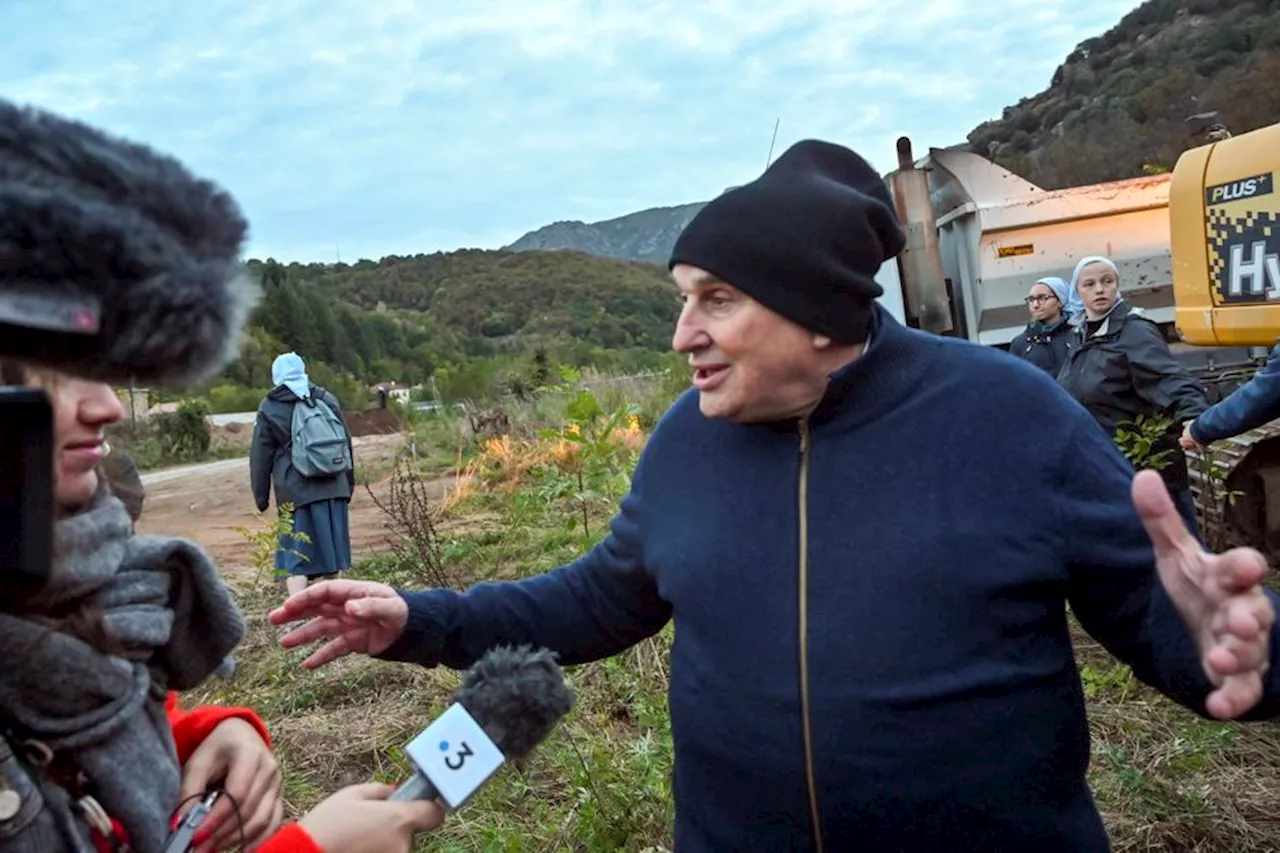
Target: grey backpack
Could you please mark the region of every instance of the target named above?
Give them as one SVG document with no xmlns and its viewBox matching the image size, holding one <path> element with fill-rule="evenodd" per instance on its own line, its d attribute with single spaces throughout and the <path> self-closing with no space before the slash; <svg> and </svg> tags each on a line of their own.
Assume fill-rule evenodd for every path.
<svg viewBox="0 0 1280 853">
<path fill-rule="evenodd" d="M 291 462 L 298 473 L 309 478 L 333 476 L 352 470 L 353 465 L 346 430 L 342 421 L 332 408 L 316 395 L 300 400 L 294 406 L 291 423 Z"/>
</svg>

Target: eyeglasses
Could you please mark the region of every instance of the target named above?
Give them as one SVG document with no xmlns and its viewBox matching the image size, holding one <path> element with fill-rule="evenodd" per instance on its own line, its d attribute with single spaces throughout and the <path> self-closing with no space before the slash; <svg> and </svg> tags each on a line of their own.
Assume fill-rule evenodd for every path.
<svg viewBox="0 0 1280 853">
<path fill-rule="evenodd" d="M 1054 295 L 1044 295 L 1039 294 L 1027 296 L 1025 299 L 1026 304 L 1030 305 L 1034 305 L 1051 300 L 1055 300 L 1058 298 Z"/>
</svg>

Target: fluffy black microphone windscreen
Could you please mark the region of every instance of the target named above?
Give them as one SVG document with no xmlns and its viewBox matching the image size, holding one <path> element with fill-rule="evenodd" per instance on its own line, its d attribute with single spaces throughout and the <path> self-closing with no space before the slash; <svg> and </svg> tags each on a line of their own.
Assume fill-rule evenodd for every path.
<svg viewBox="0 0 1280 853">
<path fill-rule="evenodd" d="M 531 752 L 572 708 L 575 699 L 551 650 L 523 647 L 497 647 L 490 650 L 469 669 L 453 699 L 482 730 L 500 754 L 499 761 L 519 760 Z M 418 764 L 417 772 L 391 795 L 392 800 L 436 799 L 443 796 L 437 783 L 444 786 L 443 798 L 456 807 L 488 779 L 487 773 L 459 784 L 446 778 L 453 775 L 442 770 L 459 771 L 464 762 L 439 764 L 433 747 L 427 747 L 426 761 L 419 763 L 415 747 L 424 741 L 433 744 L 438 724 L 447 719 L 452 708 L 414 739 L 406 748 L 411 760 Z M 434 782 L 428 766 L 434 766 L 438 775 Z M 446 740 L 439 748 L 445 749 L 450 743 Z"/>
<path fill-rule="evenodd" d="M 573 694 L 567 686 L 554 654 L 546 649 L 534 650 L 523 646 L 518 648 L 500 647 L 491 650 L 468 670 L 455 695 L 455 700 L 465 708 L 510 761 L 522 758 L 544 739 L 573 705 Z"/>
<path fill-rule="evenodd" d="M 79 122 L 0 100 L 0 356 L 101 381 L 181 385 L 210 377 L 228 363 L 238 351 L 241 330 L 259 297 L 259 286 L 246 275 L 238 258 L 249 227 L 236 202 L 222 189 L 191 174 L 180 162 L 142 145 L 119 139 Z"/>
</svg>

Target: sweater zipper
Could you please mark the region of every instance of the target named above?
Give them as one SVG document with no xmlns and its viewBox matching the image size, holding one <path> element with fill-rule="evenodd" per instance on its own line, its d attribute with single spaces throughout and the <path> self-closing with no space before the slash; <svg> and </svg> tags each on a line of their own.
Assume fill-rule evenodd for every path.
<svg viewBox="0 0 1280 853">
<path fill-rule="evenodd" d="M 823 853 L 824 847 L 816 784 L 811 727 L 811 709 L 808 658 L 808 533 L 807 500 L 811 442 L 810 425 L 806 417 L 799 425 L 800 451 L 798 484 L 799 550 L 799 575 L 798 579 L 799 599 L 799 662 L 803 739 L 807 787 L 812 830 L 817 853 Z"/>
</svg>

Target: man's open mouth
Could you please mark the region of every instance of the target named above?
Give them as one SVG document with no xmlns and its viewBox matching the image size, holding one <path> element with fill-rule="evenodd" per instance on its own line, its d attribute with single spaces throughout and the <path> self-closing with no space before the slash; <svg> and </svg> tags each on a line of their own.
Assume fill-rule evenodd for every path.
<svg viewBox="0 0 1280 853">
<path fill-rule="evenodd" d="M 729 369 L 729 365 L 709 365 L 694 367 L 693 384 L 701 390 L 708 390 L 720 384 Z"/>
</svg>

